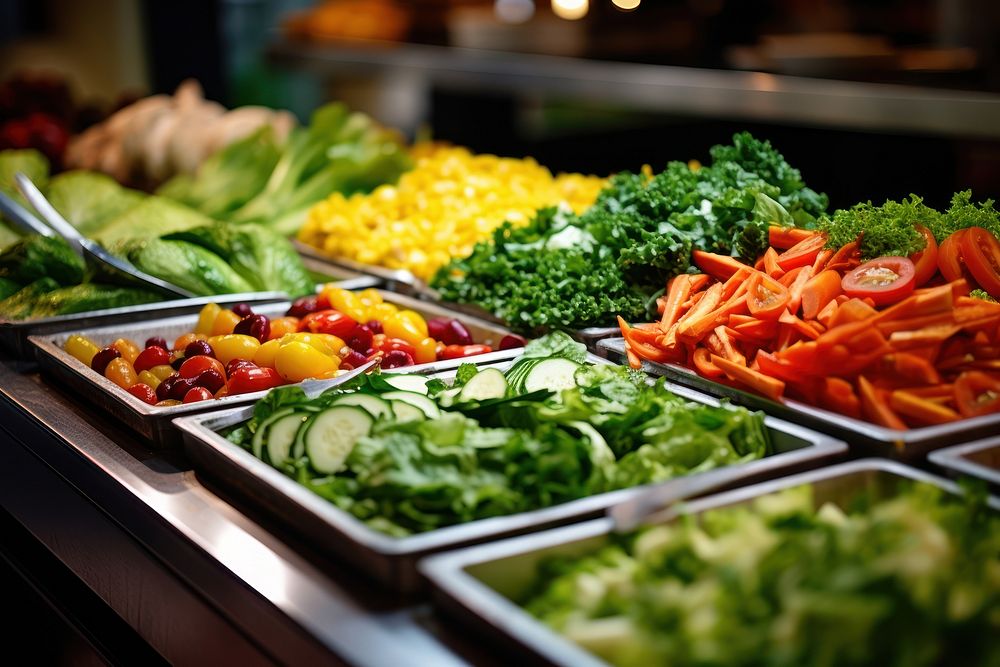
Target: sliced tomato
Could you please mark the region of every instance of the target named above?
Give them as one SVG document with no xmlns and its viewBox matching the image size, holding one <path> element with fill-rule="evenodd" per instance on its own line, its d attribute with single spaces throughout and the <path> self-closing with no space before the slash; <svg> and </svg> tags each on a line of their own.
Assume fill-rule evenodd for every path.
<svg viewBox="0 0 1000 667">
<path fill-rule="evenodd" d="M 965 417 L 972 417 L 996 412 L 1000 412 L 1000 381 L 983 372 L 975 371 L 967 371 L 958 376 L 954 384 L 954 399 L 960 413 Z"/>
<path fill-rule="evenodd" d="M 994 298 L 1000 297 L 1000 241 L 989 231 L 981 227 L 971 227 L 964 230 L 964 234 L 960 240 L 961 257 L 965 265 L 972 274 L 978 284 Z"/>
<path fill-rule="evenodd" d="M 803 240 L 779 255 L 777 259 L 777 263 L 784 271 L 788 271 L 794 268 L 807 265 L 812 265 L 820 252 L 826 244 L 827 238 L 826 234 L 815 234 Z"/>
<path fill-rule="evenodd" d="M 909 258 L 889 256 L 875 259 L 863 264 L 844 276 L 842 283 L 844 293 L 852 297 L 872 299 L 876 306 L 883 306 L 898 302 L 910 295 L 915 287 L 915 266 Z"/>
<path fill-rule="evenodd" d="M 922 225 L 916 225 L 916 229 L 921 233 L 925 240 L 925 247 L 920 251 L 909 256 L 910 260 L 915 264 L 915 285 L 918 287 L 922 286 L 929 281 L 938 270 L 938 245 L 932 232 L 926 227 Z"/>
<path fill-rule="evenodd" d="M 961 242 L 967 230 L 962 228 L 948 236 L 938 247 L 938 266 L 941 273 L 949 283 L 963 278 L 970 281 L 974 280 L 963 261 L 962 256 Z"/>
<path fill-rule="evenodd" d="M 761 320 L 770 320 L 777 319 L 787 307 L 789 299 L 789 292 L 786 287 L 774 279 L 761 272 L 755 272 L 750 278 L 748 286 L 747 303 L 750 313 Z"/>
</svg>

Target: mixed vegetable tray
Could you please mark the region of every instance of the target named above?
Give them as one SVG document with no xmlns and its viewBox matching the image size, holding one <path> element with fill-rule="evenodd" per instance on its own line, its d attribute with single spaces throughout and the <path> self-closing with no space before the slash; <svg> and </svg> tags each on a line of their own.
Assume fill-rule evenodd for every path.
<svg viewBox="0 0 1000 667">
<path fill-rule="evenodd" d="M 343 556 L 395 589 L 417 590 L 416 562 L 429 553 L 594 517 L 637 493 L 642 485 L 692 474 L 711 476 L 732 465 L 740 470 L 738 484 L 831 463 L 846 453 L 845 444 L 814 432 L 740 408 L 729 407 L 696 392 L 645 380 L 586 352 L 567 338 L 551 336 L 531 343 L 516 359 L 501 362 L 476 360 L 451 371 L 421 377 L 404 373 L 359 378 L 310 399 L 294 388 L 277 390 L 253 407 L 180 419 L 175 423 L 184 434 L 185 449 L 197 466 L 266 508 L 327 551 Z"/>
<path fill-rule="evenodd" d="M 330 378 L 377 358 L 384 370 L 405 366 L 418 373 L 454 366 L 473 355 L 510 356 L 517 353 L 516 347 L 500 350 L 501 344 L 524 344 L 500 326 L 463 316 L 459 319 L 443 308 L 401 296 L 369 288 L 357 294 L 331 283 L 322 293 L 292 302 L 253 304 L 241 302 L 228 309 L 211 302 L 195 314 L 32 337 L 40 367 L 145 437 L 162 446 L 180 441 L 169 420 L 181 415 L 233 406 L 261 398 L 269 389 L 313 378 Z M 343 310 L 330 307 L 331 296 Z M 437 340 L 427 335 L 433 326 Z"/>
</svg>

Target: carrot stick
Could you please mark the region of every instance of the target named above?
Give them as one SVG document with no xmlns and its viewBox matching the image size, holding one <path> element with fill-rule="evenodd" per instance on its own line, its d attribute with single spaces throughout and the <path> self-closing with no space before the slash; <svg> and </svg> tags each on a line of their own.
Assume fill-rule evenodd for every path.
<svg viewBox="0 0 1000 667">
<path fill-rule="evenodd" d="M 820 311 L 822 309 L 842 292 L 841 277 L 836 271 L 823 271 L 808 280 L 803 287 L 801 299 L 802 305 L 802 314 L 805 319 L 810 320 L 815 319 Z"/>
<path fill-rule="evenodd" d="M 906 430 L 906 425 L 892 409 L 879 390 L 875 387 L 862 375 L 858 377 L 858 388 L 861 404 L 861 410 L 866 419 L 885 427 L 900 430 Z"/>
<path fill-rule="evenodd" d="M 891 392 L 890 407 L 898 413 L 927 424 L 941 424 L 955 421 L 960 418 L 959 413 L 944 406 L 901 390 Z"/>
<path fill-rule="evenodd" d="M 742 365 L 732 362 L 717 355 L 711 355 L 711 362 L 719 368 L 730 378 L 775 401 L 780 400 L 784 391 L 785 383 L 775 378 L 771 377 Z"/>
</svg>

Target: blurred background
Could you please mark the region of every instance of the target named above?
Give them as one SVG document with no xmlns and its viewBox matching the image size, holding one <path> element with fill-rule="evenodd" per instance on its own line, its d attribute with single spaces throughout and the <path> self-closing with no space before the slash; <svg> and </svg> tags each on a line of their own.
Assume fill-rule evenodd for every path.
<svg viewBox="0 0 1000 667">
<path fill-rule="evenodd" d="M 971 187 L 975 196 L 1000 198 L 1000 4 L 994 0 L 351 0 L 86 0 L 0 0 L 0 148 L 32 141 L 58 162 L 67 140 L 126 104 L 151 93 L 172 93 L 184 79 L 197 78 L 207 98 L 227 106 L 262 105 L 289 110 L 302 119 L 323 102 L 337 98 L 414 138 L 428 136 L 511 157 L 531 155 L 554 170 L 606 173 L 705 155 L 708 147 L 745 128 L 772 141 L 815 189 L 829 191 L 835 207 L 923 192 L 931 205 L 944 206 L 954 191 Z"/>
</svg>

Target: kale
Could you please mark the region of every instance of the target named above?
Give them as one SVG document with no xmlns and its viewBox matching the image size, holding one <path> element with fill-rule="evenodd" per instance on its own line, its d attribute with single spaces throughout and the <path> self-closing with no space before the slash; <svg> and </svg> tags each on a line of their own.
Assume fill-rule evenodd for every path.
<svg viewBox="0 0 1000 667">
<path fill-rule="evenodd" d="M 712 148 L 712 165 L 702 167 L 672 161 L 661 173 L 622 173 L 613 177 L 591 208 L 578 216 L 560 209 L 544 209 L 525 227 L 506 224 L 496 230 L 491 240 L 477 245 L 469 256 L 454 260 L 437 274 L 432 283 L 446 301 L 477 304 L 506 321 L 513 329 L 531 332 L 552 329 L 612 325 L 616 314 L 632 320 L 644 317 L 648 295 L 661 288 L 670 277 L 691 270 L 690 253 L 696 249 L 755 259 L 767 246 L 767 227 L 778 210 L 782 221 L 811 227 L 827 207 L 827 198 L 805 187 L 798 172 L 768 143 L 743 133 L 734 136 L 732 145 Z M 773 205 L 762 208 L 759 197 L 764 197 Z"/>
<path fill-rule="evenodd" d="M 853 241 L 862 234 L 861 253 L 864 260 L 885 256 L 908 256 L 921 250 L 926 242 L 914 225 L 920 223 L 934 230 L 941 214 L 924 204 L 921 198 L 911 194 L 909 198 L 898 201 L 887 201 L 881 206 L 875 206 L 870 202 L 860 203 L 848 209 L 837 210 L 832 217 L 820 220 L 818 227 L 828 235 L 827 247 L 837 249 Z"/>
</svg>

